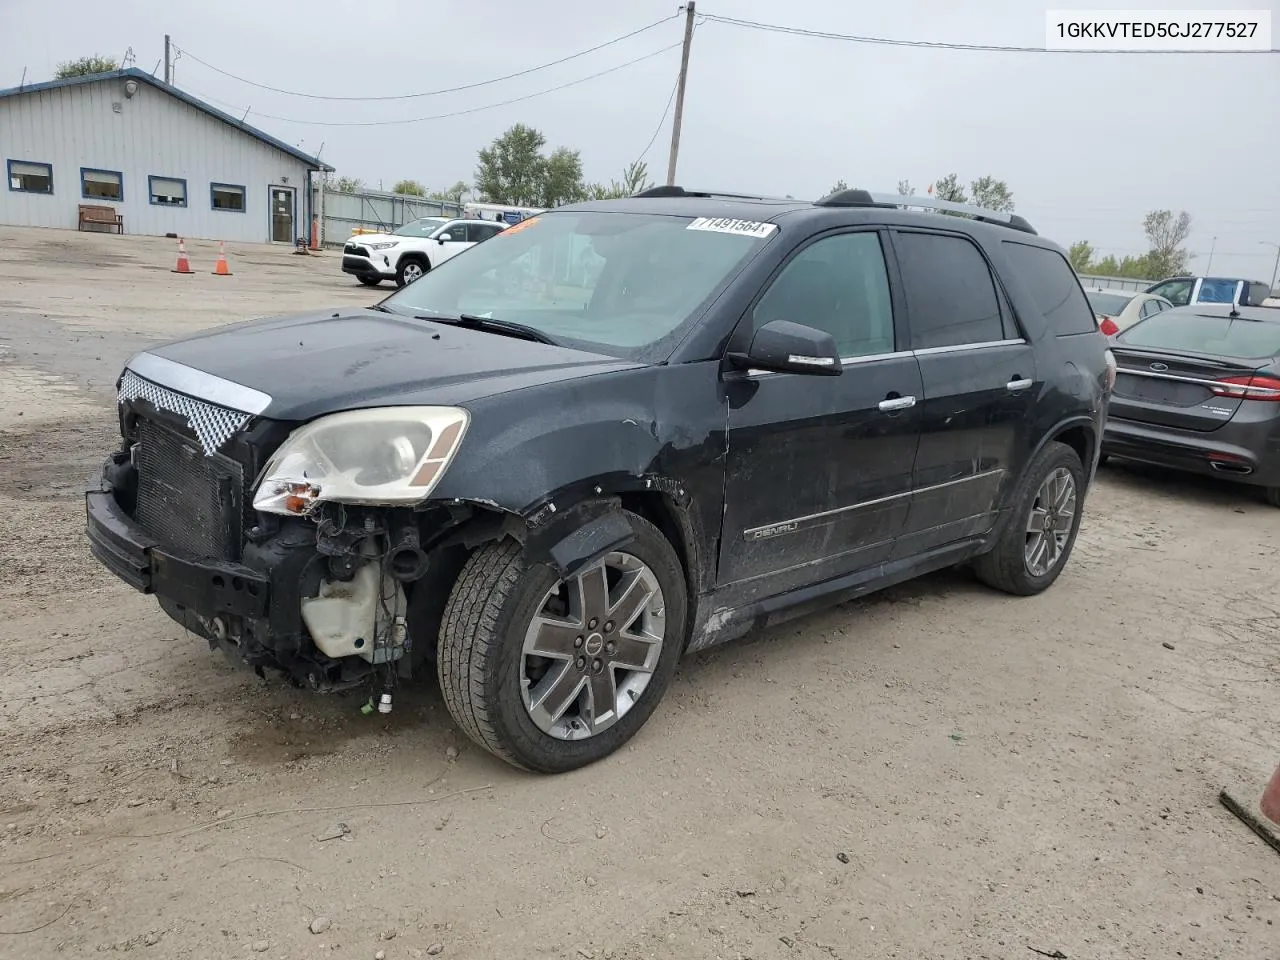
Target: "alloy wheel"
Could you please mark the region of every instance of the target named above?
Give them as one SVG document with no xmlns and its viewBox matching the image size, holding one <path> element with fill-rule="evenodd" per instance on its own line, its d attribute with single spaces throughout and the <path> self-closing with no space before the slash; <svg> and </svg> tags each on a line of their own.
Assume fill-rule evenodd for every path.
<svg viewBox="0 0 1280 960">
<path fill-rule="evenodd" d="M 593 737 L 612 726 L 635 704 L 653 677 L 665 640 L 665 600 L 654 572 L 638 558 L 624 552 L 614 552 L 575 576 L 558 583 L 545 595 L 526 632 L 521 655 L 521 684 L 523 701 L 531 719 L 542 731 L 562 741 Z"/>
<path fill-rule="evenodd" d="M 1072 472 L 1065 467 L 1058 467 L 1045 478 L 1038 491 L 1027 521 L 1024 560 L 1028 572 L 1034 577 L 1044 577 L 1060 563 L 1075 524 L 1077 508 L 1076 484 Z"/>
</svg>

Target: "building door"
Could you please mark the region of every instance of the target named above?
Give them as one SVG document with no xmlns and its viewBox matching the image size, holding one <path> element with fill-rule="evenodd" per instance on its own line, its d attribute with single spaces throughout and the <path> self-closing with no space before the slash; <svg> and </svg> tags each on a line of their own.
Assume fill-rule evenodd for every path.
<svg viewBox="0 0 1280 960">
<path fill-rule="evenodd" d="M 269 190 L 271 200 L 270 205 L 271 227 L 270 237 L 273 242 L 293 243 L 295 239 L 294 227 L 295 213 L 295 189 L 291 187 L 271 186 Z"/>
</svg>

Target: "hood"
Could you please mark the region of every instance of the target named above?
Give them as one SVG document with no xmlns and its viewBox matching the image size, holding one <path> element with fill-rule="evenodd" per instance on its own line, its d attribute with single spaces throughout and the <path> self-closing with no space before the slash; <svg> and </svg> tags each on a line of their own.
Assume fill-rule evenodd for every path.
<svg viewBox="0 0 1280 960">
<path fill-rule="evenodd" d="M 353 235 L 345 243 L 358 245 L 367 243 L 371 243 L 393 241 L 399 242 L 411 238 L 385 233 L 365 234 Z"/>
<path fill-rule="evenodd" d="M 382 405 L 438 404 L 455 405 L 527 387 L 643 365 L 598 354 L 364 309 L 346 309 L 240 323 L 151 348 L 127 364 L 138 375 L 176 391 L 274 419 L 300 421 L 343 410 Z"/>
</svg>

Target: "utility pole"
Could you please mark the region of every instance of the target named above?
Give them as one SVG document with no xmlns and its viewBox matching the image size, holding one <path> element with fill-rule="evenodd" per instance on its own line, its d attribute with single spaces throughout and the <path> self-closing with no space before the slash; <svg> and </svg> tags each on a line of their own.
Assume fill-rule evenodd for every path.
<svg viewBox="0 0 1280 960">
<path fill-rule="evenodd" d="M 681 129 L 683 108 L 691 43 L 693 32 L 695 12 L 695 0 L 687 0 L 686 7 L 686 20 L 680 69 L 677 87 L 676 99 L 672 130 L 667 181 L 667 185 L 674 185 Z"/>
<path fill-rule="evenodd" d="M 172 81 L 171 50 L 171 46 L 170 35 L 166 34 L 164 38 L 164 64 L 165 68 L 164 77 L 164 81 L 167 85 L 171 85 Z"/>
<path fill-rule="evenodd" d="M 1211 269 L 1215 248 L 1216 250 L 1216 235 L 1212 239 L 1211 248 L 1208 259 L 1208 262 L 1206 266 L 1206 274 L 1211 273 Z"/>
</svg>

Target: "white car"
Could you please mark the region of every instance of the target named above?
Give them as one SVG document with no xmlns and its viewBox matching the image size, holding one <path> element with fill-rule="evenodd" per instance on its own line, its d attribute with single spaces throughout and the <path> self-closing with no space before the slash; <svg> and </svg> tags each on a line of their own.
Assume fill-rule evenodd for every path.
<svg viewBox="0 0 1280 960">
<path fill-rule="evenodd" d="M 1105 336 L 1111 336 L 1143 319 L 1162 311 L 1173 308 L 1173 304 L 1162 296 L 1136 291 L 1113 289 L 1096 289 L 1085 291 L 1101 331 Z"/>
<path fill-rule="evenodd" d="M 375 286 L 385 280 L 394 280 L 399 287 L 415 281 L 434 267 L 476 244 L 501 232 L 506 226 L 503 222 L 463 218 L 428 217 L 412 221 L 388 234 L 365 234 L 354 237 L 344 245 L 341 270 L 345 273 L 353 275 L 363 284 Z"/>
</svg>

